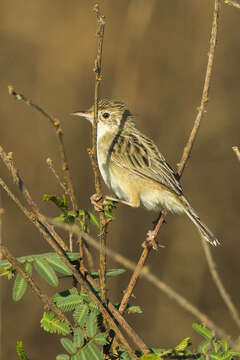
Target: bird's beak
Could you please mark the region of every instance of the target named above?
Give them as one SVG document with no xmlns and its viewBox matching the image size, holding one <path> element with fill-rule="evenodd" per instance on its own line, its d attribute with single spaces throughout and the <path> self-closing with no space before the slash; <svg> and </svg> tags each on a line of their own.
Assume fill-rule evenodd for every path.
<svg viewBox="0 0 240 360">
<path fill-rule="evenodd" d="M 92 124 L 93 120 L 93 114 L 91 112 L 87 111 L 76 111 L 78 112 L 74 112 L 70 114 L 70 115 L 83 117 L 90 121 Z"/>
</svg>

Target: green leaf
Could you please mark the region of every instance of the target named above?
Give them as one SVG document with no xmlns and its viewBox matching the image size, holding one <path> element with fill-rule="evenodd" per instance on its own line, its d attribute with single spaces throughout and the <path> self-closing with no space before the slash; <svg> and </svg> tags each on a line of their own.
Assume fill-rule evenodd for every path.
<svg viewBox="0 0 240 360">
<path fill-rule="evenodd" d="M 125 272 L 127 271 L 124 269 L 111 269 L 107 271 L 106 274 L 107 277 L 111 277 L 120 275 Z M 91 275 L 91 278 L 92 276 L 95 280 L 95 278 L 99 278 L 99 273 L 97 272 L 93 272 L 89 274 Z"/>
<path fill-rule="evenodd" d="M 147 354 L 145 355 L 144 355 L 139 359 L 144 360 L 157 360 L 162 359 L 157 356 L 153 354 Z"/>
<path fill-rule="evenodd" d="M 119 359 L 122 360 L 131 360 L 130 356 L 128 354 L 124 349 L 124 351 L 120 350 L 119 353 Z"/>
<path fill-rule="evenodd" d="M 142 312 L 141 308 L 139 307 L 141 306 L 129 306 L 127 309 L 128 314 L 132 314 L 137 313 L 141 314 Z"/>
<path fill-rule="evenodd" d="M 211 342 L 210 340 L 206 340 L 202 342 L 198 345 L 198 351 L 201 353 L 205 355 L 207 354 L 211 346 Z"/>
<path fill-rule="evenodd" d="M 89 303 L 93 302 L 92 301 L 92 300 L 89 295 L 88 296 L 85 292 L 81 291 L 80 294 L 81 298 L 85 301 Z"/>
<path fill-rule="evenodd" d="M 56 317 L 54 313 L 50 312 L 44 312 L 43 317 L 40 323 L 42 328 L 46 331 L 50 333 L 55 333 L 65 335 L 67 335 L 71 333 L 71 330 L 69 326 L 66 322 L 60 320 Z"/>
<path fill-rule="evenodd" d="M 22 341 L 17 341 L 16 350 L 18 357 L 22 360 L 29 360 L 25 353 L 23 346 L 23 345 Z"/>
<path fill-rule="evenodd" d="M 97 317 L 95 313 L 93 312 L 91 312 L 88 317 L 86 323 L 86 331 L 87 335 L 89 338 L 93 338 L 96 334 L 97 328 Z"/>
<path fill-rule="evenodd" d="M 65 195 L 63 193 L 62 198 L 62 199 L 59 197 L 55 195 L 48 194 L 44 194 L 43 196 L 43 200 L 46 201 L 51 201 L 59 208 L 64 211 L 68 210 L 68 207 Z"/>
<path fill-rule="evenodd" d="M 54 297 L 54 301 L 56 301 L 56 303 L 57 307 L 64 311 L 70 311 L 74 309 L 80 304 L 82 304 L 82 299 L 79 295 L 75 294 L 64 297 L 65 296 L 62 296 Z"/>
<path fill-rule="evenodd" d="M 89 218 L 91 223 L 97 227 L 99 228 L 100 226 L 99 220 L 98 219 L 95 214 L 94 214 L 90 212 L 87 214 L 89 214 Z"/>
<path fill-rule="evenodd" d="M 79 327 L 78 327 L 74 329 L 74 335 L 73 340 L 74 344 L 77 348 L 82 347 L 84 343 L 84 339 L 83 330 Z"/>
<path fill-rule="evenodd" d="M 91 343 L 90 343 L 85 347 L 89 348 L 87 349 L 88 351 L 91 355 L 91 360 L 104 360 L 100 351 L 95 344 Z"/>
<path fill-rule="evenodd" d="M 115 219 L 115 218 L 111 211 L 110 211 L 106 209 L 104 209 L 104 213 L 105 217 L 109 218 L 113 220 Z"/>
<path fill-rule="evenodd" d="M 223 352 L 227 352 L 229 347 L 229 346 L 226 340 L 222 339 L 220 341 L 219 339 L 219 344 L 220 344 L 223 351 Z"/>
<path fill-rule="evenodd" d="M 52 256 L 50 256 L 46 258 L 47 262 L 54 268 L 54 270 L 62 274 L 69 275 L 73 274 L 66 264 L 62 261 L 60 257 Z"/>
<path fill-rule="evenodd" d="M 79 304 L 81 305 L 77 305 L 73 314 L 73 317 L 76 322 L 80 325 L 83 325 L 85 322 L 88 315 L 88 310 L 89 312 L 88 306 L 85 304 Z"/>
<path fill-rule="evenodd" d="M 186 338 L 179 343 L 175 348 L 175 349 L 177 352 L 181 351 L 185 351 L 187 347 L 191 345 L 191 342 L 190 337 L 188 337 Z"/>
<path fill-rule="evenodd" d="M 213 360 L 228 360 L 225 358 L 223 359 L 221 354 L 216 353 L 212 352 L 211 354 L 210 352 L 210 359 Z M 230 359 L 231 358 L 231 354 L 228 358 Z"/>
<path fill-rule="evenodd" d="M 65 354 L 59 354 L 58 356 L 57 354 L 56 360 L 69 360 L 70 359 L 69 355 Z"/>
<path fill-rule="evenodd" d="M 13 299 L 14 301 L 18 301 L 22 298 L 26 291 L 27 287 L 27 282 L 22 276 L 20 273 L 18 273 L 14 282 L 13 291 Z M 29 274 L 31 277 L 32 271 L 32 266 L 30 263 L 26 263 L 24 267 L 27 274 Z"/>
<path fill-rule="evenodd" d="M 85 346 L 76 353 L 71 359 L 72 360 L 92 360 L 91 355 L 90 351 L 89 353 L 88 345 Z"/>
<path fill-rule="evenodd" d="M 96 315 L 98 315 L 99 312 L 98 307 L 94 302 L 90 302 L 89 304 L 89 308 L 90 312 L 92 312 Z"/>
<path fill-rule="evenodd" d="M 75 345 L 70 339 L 66 338 L 61 338 L 60 341 L 65 350 L 72 355 L 73 354 L 77 351 L 77 349 Z"/>
<path fill-rule="evenodd" d="M 210 330 L 202 325 L 195 323 L 193 323 L 192 326 L 195 331 L 199 334 L 207 339 L 209 339 L 209 341 L 212 337 L 213 336 Z"/>
<path fill-rule="evenodd" d="M 100 345 L 104 345 L 108 344 L 108 339 L 107 341 L 108 333 L 99 333 L 95 336 L 94 341 L 94 342 Z"/>
<path fill-rule="evenodd" d="M 36 259 L 34 262 L 34 267 L 39 274 L 51 285 L 56 287 L 57 285 L 58 287 L 58 279 L 55 272 L 51 266 L 49 264 L 46 259 Z"/>
<path fill-rule="evenodd" d="M 219 350 L 221 345 L 216 339 L 217 338 L 213 337 L 212 340 L 213 351 L 216 353 L 218 353 Z"/>
</svg>

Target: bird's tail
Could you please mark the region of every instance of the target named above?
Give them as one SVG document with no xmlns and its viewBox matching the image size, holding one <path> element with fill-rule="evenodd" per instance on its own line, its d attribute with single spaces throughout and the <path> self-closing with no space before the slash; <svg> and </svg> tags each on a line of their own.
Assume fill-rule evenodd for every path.
<svg viewBox="0 0 240 360">
<path fill-rule="evenodd" d="M 210 244 L 215 246 L 220 245 L 220 243 L 216 237 L 214 235 L 208 228 L 200 219 L 199 217 L 194 210 L 190 205 L 183 195 L 181 198 L 182 204 L 183 202 L 185 212 L 198 229 L 201 235 L 204 239 L 205 240 L 210 243 Z"/>
</svg>

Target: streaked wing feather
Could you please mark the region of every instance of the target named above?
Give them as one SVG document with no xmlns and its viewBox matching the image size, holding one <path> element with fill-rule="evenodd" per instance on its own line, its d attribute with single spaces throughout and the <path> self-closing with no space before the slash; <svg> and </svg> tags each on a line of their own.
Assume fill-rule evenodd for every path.
<svg viewBox="0 0 240 360">
<path fill-rule="evenodd" d="M 118 166 L 126 169 L 130 172 L 139 176 L 153 180 L 169 188 L 178 195 L 182 195 L 182 189 L 180 183 L 179 183 L 173 170 L 159 151 L 153 141 L 134 129 L 134 133 L 125 133 L 121 134 L 115 146 L 111 155 L 111 160 Z"/>
</svg>

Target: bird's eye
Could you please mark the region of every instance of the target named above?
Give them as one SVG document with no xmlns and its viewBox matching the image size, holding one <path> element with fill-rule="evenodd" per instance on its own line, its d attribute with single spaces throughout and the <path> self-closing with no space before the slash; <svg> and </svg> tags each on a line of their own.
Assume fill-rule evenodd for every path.
<svg viewBox="0 0 240 360">
<path fill-rule="evenodd" d="M 110 113 L 108 112 L 104 112 L 102 116 L 104 116 L 102 117 L 106 119 L 110 117 Z"/>
</svg>

